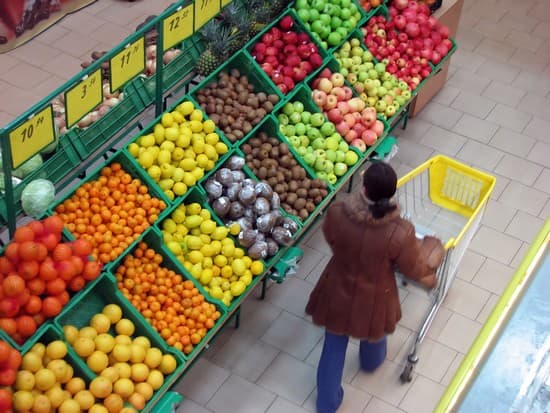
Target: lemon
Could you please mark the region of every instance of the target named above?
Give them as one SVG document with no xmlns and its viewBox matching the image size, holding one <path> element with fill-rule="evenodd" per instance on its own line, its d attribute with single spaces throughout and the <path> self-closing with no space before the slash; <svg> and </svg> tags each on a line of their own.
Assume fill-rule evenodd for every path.
<svg viewBox="0 0 550 413">
<path fill-rule="evenodd" d="M 199 236 L 199 237 L 203 243 L 204 244 L 210 244 L 211 240 L 211 239 L 207 234 L 201 233 Z M 200 231 L 200 226 L 199 229 Z"/>
<path fill-rule="evenodd" d="M 197 155 L 196 159 L 198 167 L 205 169 L 208 164 L 209 159 L 208 158 L 205 154 L 201 153 L 198 155 Z"/>
<path fill-rule="evenodd" d="M 222 285 L 221 284 L 222 278 L 217 276 L 214 276 L 209 284 L 209 287 L 211 288 Z"/>
<path fill-rule="evenodd" d="M 201 121 L 202 123 L 203 117 L 203 112 L 199 109 L 194 109 L 190 115 L 189 118 L 193 121 Z"/>
<path fill-rule="evenodd" d="M 180 133 L 175 142 L 175 144 L 178 148 L 185 149 L 189 147 L 191 139 L 190 138 L 190 134 L 184 133 L 180 128 Z M 185 152 L 184 155 L 185 157 Z"/>
<path fill-rule="evenodd" d="M 226 145 L 222 142 L 217 142 L 214 146 L 216 150 L 216 152 L 220 155 L 227 153 L 228 149 L 227 145 Z"/>
<path fill-rule="evenodd" d="M 239 276 L 243 275 L 246 269 L 245 263 L 239 258 L 235 258 L 237 259 L 234 259 L 231 265 L 232 270 L 235 275 Z"/>
<path fill-rule="evenodd" d="M 110 366 L 111 367 L 108 367 L 101 372 L 100 375 L 107 378 L 112 382 L 116 381 L 119 377 L 119 375 L 117 371 L 114 367 Z"/>
<path fill-rule="evenodd" d="M 189 101 L 185 101 L 183 102 L 177 106 L 177 110 L 184 116 L 187 116 L 191 114 L 195 108 L 194 107 L 193 103 Z"/>
<path fill-rule="evenodd" d="M 154 157 L 148 152 L 144 152 L 139 155 L 138 160 L 139 164 L 145 169 L 149 168 L 153 165 L 154 161 Z"/>
<path fill-rule="evenodd" d="M 183 224 L 177 224 L 177 228 L 176 230 L 178 235 L 182 236 L 182 237 L 187 235 L 189 231 L 187 227 Z M 185 218 L 184 219 L 185 221 Z"/>
<path fill-rule="evenodd" d="M 189 252 L 188 257 L 189 261 L 194 264 L 197 264 L 202 262 L 203 258 L 203 256 L 201 252 L 197 250 L 192 250 L 194 251 Z"/>
<path fill-rule="evenodd" d="M 87 358 L 86 362 L 89 368 L 95 373 L 99 373 L 109 366 L 109 359 L 106 354 L 100 351 L 95 351 Z"/>
<path fill-rule="evenodd" d="M 194 202 L 187 205 L 186 204 L 185 210 L 187 215 L 199 215 L 202 209 L 201 205 L 197 202 Z"/>
<path fill-rule="evenodd" d="M 185 210 L 183 209 L 178 208 L 171 213 L 171 217 L 174 223 L 179 224 L 183 223 L 185 219 Z"/>
<path fill-rule="evenodd" d="M 235 222 L 229 226 L 229 230 L 230 234 L 236 236 L 240 234 L 241 228 L 239 224 Z"/>
<path fill-rule="evenodd" d="M 264 266 L 262 262 L 257 260 L 254 260 L 250 265 L 250 270 L 253 275 L 257 275 L 261 274 L 264 270 Z"/>
<path fill-rule="evenodd" d="M 173 174 L 175 170 L 175 166 L 170 164 L 171 163 L 164 163 L 160 165 L 161 173 L 161 178 L 166 179 L 171 178 Z M 172 182 L 175 182 L 172 178 Z"/>
<path fill-rule="evenodd" d="M 175 150 L 175 146 L 174 142 L 169 141 L 164 141 L 160 146 L 160 148 L 161 150 L 165 150 L 171 152 L 172 152 Z"/>
<path fill-rule="evenodd" d="M 176 196 L 180 196 L 184 195 L 187 191 L 188 187 L 187 186 L 184 182 L 176 182 L 173 187 L 172 189 L 174 193 Z"/>
<path fill-rule="evenodd" d="M 158 183 L 160 187 L 163 191 L 170 191 L 174 184 L 174 182 L 173 180 L 168 178 L 169 179 L 161 179 Z"/>
<path fill-rule="evenodd" d="M 205 137 L 205 143 L 206 143 L 213 146 L 217 143 L 219 142 L 219 135 L 216 133 L 208 133 Z"/>
<path fill-rule="evenodd" d="M 133 142 L 128 145 L 128 150 L 131 155 L 135 158 L 137 158 L 139 154 L 140 147 L 137 143 Z"/>
<path fill-rule="evenodd" d="M 159 182 L 161 175 L 161 170 L 159 166 L 157 165 L 151 165 L 147 170 L 148 175 L 155 181 Z"/>
<path fill-rule="evenodd" d="M 97 350 L 107 354 L 111 352 L 115 344 L 115 340 L 114 339 L 111 335 L 106 333 L 102 333 L 97 336 L 94 340 L 95 345 Z"/>
<path fill-rule="evenodd" d="M 134 344 L 138 345 L 146 349 L 149 349 L 151 346 L 150 340 L 147 337 L 143 336 L 139 336 L 133 339 L 133 344 Z"/>
<path fill-rule="evenodd" d="M 172 126 L 174 122 L 174 119 L 171 113 L 164 113 L 161 117 L 161 124 L 166 128 L 168 128 Z"/>
<path fill-rule="evenodd" d="M 175 195 L 173 191 L 171 190 L 164 190 L 163 192 L 167 198 L 171 201 L 173 201 L 175 199 Z"/>
<path fill-rule="evenodd" d="M 41 358 L 45 355 L 46 347 L 43 343 L 36 343 L 32 346 L 30 351 L 34 353 L 40 357 Z M 65 326 L 64 329 L 64 333 L 65 331 L 65 327 L 68 327 L 74 330 L 72 330 L 73 333 L 76 329 L 76 338 L 78 335 L 78 330 L 73 326 Z"/>
<path fill-rule="evenodd" d="M 185 171 L 181 168 L 179 167 L 175 167 L 171 178 L 175 181 L 173 182 L 182 182 L 185 175 Z"/>
<path fill-rule="evenodd" d="M 146 381 L 150 371 L 148 366 L 144 363 L 139 362 L 141 363 L 136 363 L 131 366 L 131 377 L 134 382 L 135 383 L 144 382 Z"/>
<path fill-rule="evenodd" d="M 161 149 L 158 154 L 157 157 L 157 161 L 159 165 L 166 164 L 171 162 L 171 152 L 167 150 L 163 149 Z"/>
<path fill-rule="evenodd" d="M 160 147 L 155 145 L 156 146 L 152 146 L 145 149 L 146 152 L 150 153 L 153 157 L 155 159 L 156 159 L 160 150 Z"/>
<path fill-rule="evenodd" d="M 185 260 L 183 256 L 179 256 L 178 258 L 179 260 L 187 271 L 191 273 L 191 271 L 193 268 L 193 264 L 192 264 L 188 261 Z"/>
<path fill-rule="evenodd" d="M 207 155 L 205 153 L 204 155 L 205 145 L 204 141 L 200 140 L 196 140 L 192 145 L 193 151 L 197 154 L 201 154 L 205 156 L 207 160 L 209 159 Z"/>
<path fill-rule="evenodd" d="M 199 215 L 192 214 L 192 213 L 188 211 L 188 212 L 193 215 L 188 215 L 185 220 L 185 226 L 189 229 L 193 229 L 199 227 L 203 220 L 203 218 Z"/>
<path fill-rule="evenodd" d="M 210 119 L 203 121 L 203 131 L 207 134 L 214 132 L 216 126 L 214 122 Z"/>
<path fill-rule="evenodd" d="M 186 172 L 189 172 L 193 170 L 196 166 L 196 162 L 194 159 L 190 158 L 185 158 L 180 161 L 179 166 L 181 168 Z"/>
<path fill-rule="evenodd" d="M 205 219 L 200 225 L 201 232 L 204 234 L 212 234 L 216 228 L 216 224 L 213 220 L 209 219 Z M 208 213 L 207 209 L 202 211 L 207 211 Z"/>
<path fill-rule="evenodd" d="M 214 251 L 214 254 L 218 254 L 221 252 L 222 244 L 219 240 L 213 240 L 211 243 L 211 245 Z"/>
<path fill-rule="evenodd" d="M 198 250 L 202 247 L 203 243 L 200 237 L 191 235 L 187 237 L 186 242 L 187 248 L 191 250 Z"/>
<path fill-rule="evenodd" d="M 234 246 L 230 244 L 225 244 L 227 245 L 223 245 L 222 250 L 222 254 L 229 258 L 234 256 L 234 254 L 236 250 Z"/>
<path fill-rule="evenodd" d="M 215 229 L 210 235 L 210 236 L 213 240 L 217 240 L 220 241 L 225 238 L 226 238 L 229 232 L 229 228 L 220 226 L 219 226 L 215 228 Z"/>
<path fill-rule="evenodd" d="M 164 136 L 166 140 L 170 141 L 175 143 L 175 142 L 180 135 L 180 131 L 178 127 L 174 126 L 168 128 L 166 128 L 164 132 Z"/>
<path fill-rule="evenodd" d="M 185 150 L 179 147 L 175 147 L 171 152 L 172 152 L 172 157 L 171 155 L 172 161 L 177 162 L 181 161 L 185 156 Z"/>
<path fill-rule="evenodd" d="M 244 250 L 241 248 L 235 248 L 233 255 L 234 258 L 243 258 L 244 256 Z"/>
<path fill-rule="evenodd" d="M 194 133 L 198 133 L 202 131 L 202 122 L 201 122 L 197 120 L 192 120 L 189 122 L 189 126 L 192 132 Z"/>
<path fill-rule="evenodd" d="M 154 369 L 161 364 L 163 354 L 162 354 L 161 350 L 155 347 L 150 347 L 147 351 L 144 363 L 151 369 Z"/>
<path fill-rule="evenodd" d="M 75 396 L 74 394 L 74 400 L 78 403 L 81 410 L 87 410 L 91 408 L 91 407 L 95 402 L 95 398 L 93 394 L 89 391 L 87 390 L 81 390 L 83 391 L 79 391 Z"/>
<path fill-rule="evenodd" d="M 17 411 L 31 411 L 34 401 L 34 395 L 29 391 L 25 391 L 21 390 L 14 393 L 12 397 L 13 408 Z"/>
<path fill-rule="evenodd" d="M 181 255 L 183 251 L 182 250 L 181 246 L 178 242 L 170 241 L 172 242 L 168 242 L 167 245 L 168 249 L 175 255 Z"/>
<path fill-rule="evenodd" d="M 216 255 L 216 256 L 214 259 L 214 264 L 218 266 L 219 267 L 224 267 L 228 262 L 228 258 L 223 255 Z"/>
<path fill-rule="evenodd" d="M 244 272 L 246 273 L 238 279 L 243 282 L 246 286 L 249 286 L 251 283 L 253 278 L 251 273 Z"/>
<path fill-rule="evenodd" d="M 211 269 L 212 269 L 213 272 L 213 261 L 211 257 L 204 257 L 202 261 L 202 267 L 206 269 L 206 268 Z"/>
<path fill-rule="evenodd" d="M 202 265 L 199 263 L 193 264 L 190 270 L 190 274 L 196 279 L 199 279 L 202 273 Z M 191 264 L 192 264 L 189 260 L 188 262 Z"/>
<path fill-rule="evenodd" d="M 221 276 L 224 278 L 228 278 L 232 276 L 233 274 L 232 266 L 226 265 L 221 268 Z"/>
<path fill-rule="evenodd" d="M 122 318 L 116 324 L 115 329 L 117 333 L 117 334 L 122 335 L 130 336 L 134 333 L 135 329 L 135 327 L 132 321 L 128 319 Z"/>
<path fill-rule="evenodd" d="M 35 378 L 33 373 L 29 371 L 25 370 L 21 370 L 17 372 L 15 384 L 15 388 L 18 390 L 25 390 L 30 391 L 34 388 L 35 382 Z"/>
<path fill-rule="evenodd" d="M 185 135 L 189 137 L 190 138 L 192 137 L 193 133 L 190 127 L 188 122 L 185 122 L 180 125 L 180 133 Z"/>
<path fill-rule="evenodd" d="M 34 373 L 43 368 L 42 357 L 35 352 L 29 352 L 22 357 L 21 369 Z"/>
<path fill-rule="evenodd" d="M 210 160 L 216 161 L 219 157 L 214 146 L 207 144 L 204 145 L 204 150 L 203 152 L 208 158 Z"/>
<path fill-rule="evenodd" d="M 210 244 L 206 244 L 201 247 L 200 251 L 205 258 L 209 258 L 215 255 L 215 253 L 213 248 Z"/>
<path fill-rule="evenodd" d="M 244 292 L 246 288 L 246 284 L 244 282 L 240 281 L 236 281 L 232 283 L 231 284 L 230 291 L 233 296 L 236 297 L 240 295 Z"/>
<path fill-rule="evenodd" d="M 246 255 L 242 257 L 243 262 L 244 262 L 247 269 L 251 266 L 252 262 L 252 259 L 248 256 Z"/>
<path fill-rule="evenodd" d="M 139 139 L 139 146 L 147 148 L 152 146 L 155 145 L 155 136 L 150 134 L 146 135 L 144 135 L 140 138 Z"/>
<path fill-rule="evenodd" d="M 91 381 L 89 389 L 90 391 L 95 397 L 103 399 L 110 395 L 112 391 L 112 384 L 110 380 L 102 376 L 98 376 Z"/>
<path fill-rule="evenodd" d="M 80 337 L 74 342 L 73 346 L 76 352 L 80 357 L 85 358 L 91 355 L 95 349 L 95 345 L 94 341 L 95 337 L 94 338 L 86 337 Z"/>
<path fill-rule="evenodd" d="M 225 295 L 224 296 L 221 301 L 222 301 L 223 304 L 228 307 L 231 305 L 232 297 L 229 297 Z"/>
<path fill-rule="evenodd" d="M 177 225 L 175 221 L 171 218 L 168 218 L 164 220 L 162 224 L 162 229 L 167 232 L 169 233 L 173 233 L 176 232 L 177 228 Z"/>
<path fill-rule="evenodd" d="M 92 318 L 90 322 L 90 326 L 94 328 L 97 332 L 99 336 L 99 334 L 103 334 L 108 332 L 111 324 L 110 320 L 105 314 L 99 313 L 100 314 L 95 314 Z"/>
<path fill-rule="evenodd" d="M 52 360 L 48 363 L 47 368 L 48 369 L 52 371 L 56 377 L 57 381 L 59 382 L 65 378 L 67 374 L 68 366 L 68 365 L 64 360 L 60 359 L 54 359 L 56 360 Z"/>
<path fill-rule="evenodd" d="M 199 167 L 195 167 L 191 172 L 197 181 L 201 179 L 204 175 L 204 169 L 203 169 Z"/>
<path fill-rule="evenodd" d="M 52 371 L 48 369 L 42 368 L 35 373 L 35 388 L 41 391 L 46 391 L 56 384 L 57 380 L 55 375 Z"/>
<path fill-rule="evenodd" d="M 162 124 L 156 124 L 154 127 L 153 132 L 154 138 L 157 143 L 160 141 L 162 142 L 164 139 L 164 130 L 165 130 Z"/>
<path fill-rule="evenodd" d="M 209 159 L 207 162 L 206 167 L 205 165 L 205 170 L 208 171 L 213 169 L 215 165 L 214 161 Z"/>
<path fill-rule="evenodd" d="M 175 123 L 179 124 L 185 121 L 185 119 L 184 117 L 179 111 L 175 110 L 170 113 L 172 116 Z"/>
<path fill-rule="evenodd" d="M 223 297 L 223 292 L 220 286 L 217 285 L 210 288 L 210 295 L 215 299 L 222 299 Z"/>
<path fill-rule="evenodd" d="M 200 283 L 204 285 L 208 285 L 212 279 L 213 275 L 213 273 L 211 269 L 206 268 L 205 270 L 204 268 L 199 279 Z"/>
</svg>

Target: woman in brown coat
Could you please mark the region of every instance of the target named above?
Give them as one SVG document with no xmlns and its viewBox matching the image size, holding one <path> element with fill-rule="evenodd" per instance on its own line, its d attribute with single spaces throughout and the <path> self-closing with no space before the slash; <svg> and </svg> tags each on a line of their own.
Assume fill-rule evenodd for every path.
<svg viewBox="0 0 550 413">
<path fill-rule="evenodd" d="M 360 339 L 360 361 L 362 369 L 369 372 L 373 371 L 384 361 L 386 354 L 386 335 L 392 333 L 401 317 L 401 311 L 394 270 L 398 270 L 405 276 L 429 288 L 434 288 L 437 282 L 435 272 L 444 257 L 444 247 L 437 238 L 426 236 L 421 240 L 416 238 L 414 225 L 401 217 L 398 205 L 392 199 L 396 191 L 397 178 L 393 169 L 387 163 L 375 163 L 370 166 L 364 175 L 362 190 L 334 203 L 327 212 L 323 225 L 323 233 L 333 253 L 332 257 L 311 294 L 306 309 L 315 324 L 325 327 L 325 339 L 317 374 L 317 413 L 335 413 L 344 398 L 341 385 L 344 360 L 349 337 Z"/>
</svg>

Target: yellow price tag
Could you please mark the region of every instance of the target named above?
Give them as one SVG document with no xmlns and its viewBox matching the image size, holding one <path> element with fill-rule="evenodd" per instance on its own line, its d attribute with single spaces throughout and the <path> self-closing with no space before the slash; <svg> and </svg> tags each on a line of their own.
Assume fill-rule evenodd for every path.
<svg viewBox="0 0 550 413">
<path fill-rule="evenodd" d="M 223 7 L 227 5 L 233 1 L 231 0 L 221 0 L 221 6 Z"/>
<path fill-rule="evenodd" d="M 12 161 L 12 168 L 14 169 L 18 167 L 37 153 L 50 144 L 54 142 L 55 138 L 55 133 L 53 117 L 53 110 L 51 104 L 9 133 Z"/>
<path fill-rule="evenodd" d="M 72 127 L 75 124 L 83 117 L 94 109 L 98 105 L 103 101 L 103 89 L 102 84 L 101 69 L 98 69 L 65 93 L 66 122 L 68 128 Z"/>
<path fill-rule="evenodd" d="M 123 50 L 110 59 L 110 86 L 112 92 L 118 90 L 137 75 L 145 70 L 145 42 L 143 37 L 128 45 L 124 50 Z"/>
<path fill-rule="evenodd" d="M 182 8 L 163 20 L 163 50 L 165 51 L 189 37 L 193 34 L 193 18 L 194 4 L 192 3 Z"/>
<path fill-rule="evenodd" d="M 219 13 L 221 8 L 221 4 L 220 0 L 195 0 L 195 9 L 194 28 L 196 32 L 199 29 L 212 18 Z"/>
</svg>

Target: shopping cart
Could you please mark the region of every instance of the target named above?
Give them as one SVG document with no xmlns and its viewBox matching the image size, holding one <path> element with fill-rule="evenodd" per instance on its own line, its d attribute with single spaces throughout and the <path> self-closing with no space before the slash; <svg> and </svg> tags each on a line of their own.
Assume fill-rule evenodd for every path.
<svg viewBox="0 0 550 413">
<path fill-rule="evenodd" d="M 417 237 L 421 238 L 427 235 L 433 235 L 442 240 L 445 246 L 446 253 L 442 263 L 437 271 L 438 285 L 431 293 L 431 302 L 415 340 L 407 357 L 407 363 L 400 377 L 403 382 L 411 381 L 414 367 L 418 360 L 417 351 L 429 328 L 454 279 L 459 264 L 472 238 L 480 225 L 485 208 L 496 181 L 494 177 L 442 155 L 437 155 L 399 179 L 396 197 L 400 205 L 403 217 L 411 221 L 415 226 Z"/>
</svg>

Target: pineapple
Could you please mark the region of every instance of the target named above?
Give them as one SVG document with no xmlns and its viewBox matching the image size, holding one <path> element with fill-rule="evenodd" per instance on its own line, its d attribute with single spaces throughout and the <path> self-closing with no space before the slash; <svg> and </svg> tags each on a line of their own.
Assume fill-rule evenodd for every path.
<svg viewBox="0 0 550 413">
<path fill-rule="evenodd" d="M 196 66 L 197 73 L 200 75 L 205 76 L 209 74 L 217 68 L 217 66 L 229 57 L 229 53 L 228 44 L 232 41 L 231 36 L 230 29 L 224 26 L 218 20 L 211 20 L 199 32 L 206 44 L 206 48 L 197 61 Z"/>
</svg>

